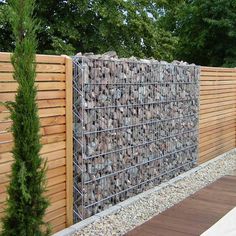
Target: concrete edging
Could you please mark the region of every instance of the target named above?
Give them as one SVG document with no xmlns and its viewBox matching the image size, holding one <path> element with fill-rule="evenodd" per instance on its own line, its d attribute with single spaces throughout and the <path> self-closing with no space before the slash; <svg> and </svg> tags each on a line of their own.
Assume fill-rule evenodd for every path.
<svg viewBox="0 0 236 236">
<path fill-rule="evenodd" d="M 163 188 L 169 185 L 173 184 L 177 181 L 182 179 L 200 170 L 210 164 L 224 158 L 228 155 L 232 154 L 236 152 L 236 148 L 235 148 L 226 153 L 225 153 L 198 166 L 174 178 L 157 186 L 137 195 L 130 198 L 99 213 L 82 221 L 71 226 L 52 235 L 55 236 L 69 236 L 84 228 L 85 227 L 90 224 L 101 219 L 102 218 L 111 214 L 119 211 L 120 209 L 125 208 L 134 203 L 140 199 L 145 197 L 151 194 L 159 191 Z"/>
</svg>

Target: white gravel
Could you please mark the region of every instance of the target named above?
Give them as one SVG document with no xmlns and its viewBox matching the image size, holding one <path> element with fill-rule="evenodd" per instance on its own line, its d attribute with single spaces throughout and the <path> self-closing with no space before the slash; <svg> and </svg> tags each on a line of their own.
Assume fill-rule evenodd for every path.
<svg viewBox="0 0 236 236">
<path fill-rule="evenodd" d="M 102 236 L 123 235 L 135 227 L 141 224 L 170 207 L 176 204 L 205 186 L 213 182 L 224 175 L 231 174 L 236 174 L 236 149 L 223 156 L 223 159 L 217 159 L 213 162 L 211 162 L 203 167 L 198 171 L 187 176 L 163 188 L 144 197 L 143 197 L 142 193 L 140 199 L 126 207 L 123 207 L 116 212 L 102 218 L 93 223 L 88 225 L 78 232 L 73 236 Z"/>
</svg>

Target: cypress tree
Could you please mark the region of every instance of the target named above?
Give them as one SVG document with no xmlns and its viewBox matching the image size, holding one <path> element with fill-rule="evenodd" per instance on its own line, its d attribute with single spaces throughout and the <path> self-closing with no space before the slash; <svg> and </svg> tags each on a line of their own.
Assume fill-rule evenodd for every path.
<svg viewBox="0 0 236 236">
<path fill-rule="evenodd" d="M 40 126 L 36 98 L 37 93 L 35 83 L 36 71 L 35 56 L 37 43 L 36 36 L 37 23 L 33 16 L 35 4 L 35 0 L 9 0 L 9 15 L 15 41 L 15 48 L 14 53 L 11 59 L 14 69 L 14 78 L 18 83 L 18 87 L 17 94 L 15 98 L 15 102 L 9 102 L 5 105 L 10 109 L 11 118 L 13 122 L 12 129 L 14 140 L 14 146 L 12 151 L 14 160 L 12 167 L 12 173 L 10 179 L 10 184 L 8 188 L 8 197 L 5 215 L 2 221 L 3 225 L 1 235 L 4 236 L 40 236 L 49 234 L 48 225 L 44 222 L 43 217 L 48 204 L 48 200 L 43 195 L 45 191 L 45 177 L 46 165 L 39 153 L 41 148 L 39 130 Z"/>
</svg>

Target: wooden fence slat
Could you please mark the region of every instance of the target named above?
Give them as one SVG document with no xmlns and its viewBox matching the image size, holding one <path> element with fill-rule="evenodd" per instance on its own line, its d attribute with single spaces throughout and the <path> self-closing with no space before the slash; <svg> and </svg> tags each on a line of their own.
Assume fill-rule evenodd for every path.
<svg viewBox="0 0 236 236">
<path fill-rule="evenodd" d="M 65 88 L 65 82 L 36 82 L 37 90 L 40 91 L 45 91 L 50 90 L 48 91 L 59 90 L 64 90 Z M 16 92 L 18 87 L 18 86 L 17 82 L 12 82 L 8 83 L 0 83 L 0 93 L 11 92 Z"/>
<path fill-rule="evenodd" d="M 213 147 L 222 143 L 223 142 L 231 141 L 234 140 L 235 133 L 234 129 L 232 132 L 224 134 L 218 135 L 214 137 L 212 137 L 212 139 L 205 140 L 205 142 L 200 144 L 199 148 L 200 152 L 206 150 L 207 150 L 211 147 Z"/>
<path fill-rule="evenodd" d="M 40 54 L 42 55 L 36 55 L 36 63 L 40 63 L 55 64 L 65 64 L 65 58 L 61 56 L 48 55 L 44 55 Z M 11 53 L 3 52 L 1 52 L 0 55 L 0 62 L 10 62 L 11 60 Z"/>
<path fill-rule="evenodd" d="M 0 163 L 4 163 L 7 162 L 12 161 L 12 153 L 0 153 Z"/>
<path fill-rule="evenodd" d="M 220 106 L 225 105 L 229 105 L 233 104 L 234 100 L 235 97 L 236 99 L 236 96 L 231 96 L 233 97 L 226 97 L 211 99 L 205 100 L 201 100 L 200 103 L 201 108 L 205 108 L 218 107 L 220 103 Z"/>
<path fill-rule="evenodd" d="M 67 110 L 63 107 L 61 107 L 63 108 L 59 107 L 54 108 L 56 107 L 52 108 L 43 108 L 38 110 L 39 116 L 41 118 L 54 116 L 58 116 L 65 115 L 66 111 Z M 6 122 L 10 120 L 10 112 L 0 112 L 0 122 Z"/>
<path fill-rule="evenodd" d="M 66 142 L 64 141 L 60 141 L 62 142 L 59 142 L 51 144 L 47 144 L 43 145 L 43 146 L 40 153 L 43 154 L 43 153 L 47 153 L 51 152 L 56 151 L 60 148 L 61 149 L 65 149 L 66 147 Z"/>
<path fill-rule="evenodd" d="M 51 204 L 47 209 L 46 212 L 47 213 L 54 211 L 62 207 L 66 206 L 66 199 L 61 199 L 63 200 L 60 200 Z"/>
<path fill-rule="evenodd" d="M 60 81 L 65 81 L 65 74 L 63 73 L 37 73 L 36 76 L 35 81 L 38 82 L 49 81 L 47 82 Z M 14 78 L 12 73 L 6 73 L 8 72 L 2 73 L 0 71 L 0 82 L 15 82 Z"/>
<path fill-rule="evenodd" d="M 51 219 L 51 224 L 52 224 L 56 227 L 59 225 L 64 224 L 64 223 L 66 220 L 66 215 L 65 215 L 58 217 L 52 220 Z"/>
<path fill-rule="evenodd" d="M 222 146 L 216 147 L 215 149 L 211 149 L 209 152 L 204 154 L 200 153 L 199 152 L 200 158 L 200 163 L 205 162 L 218 156 L 225 153 L 226 152 L 231 150 L 235 148 L 235 143 L 233 142 L 229 142 L 231 143 L 226 143 Z"/>
<path fill-rule="evenodd" d="M 199 148 L 200 153 L 204 153 L 202 152 L 207 151 L 207 153 L 209 153 L 217 147 L 215 146 L 224 146 L 225 144 L 225 143 L 229 142 L 234 144 L 234 136 L 230 136 L 232 137 L 224 137 L 224 140 L 215 140 L 215 142 L 214 143 L 210 143 L 204 146 Z M 210 149 L 211 151 L 208 150 Z"/>
<path fill-rule="evenodd" d="M 65 141 L 61 141 L 54 143 L 44 144 L 41 150 L 40 154 L 48 153 L 51 152 L 55 151 L 59 149 L 64 149 L 65 147 Z M 12 150 L 13 144 L 11 141 L 10 142 L 2 143 L 0 143 L 0 153 L 9 152 Z"/>
<path fill-rule="evenodd" d="M 61 189 L 62 191 L 66 189 L 66 185 L 65 182 L 63 182 L 49 187 L 47 189 L 47 193 L 46 191 L 45 195 L 48 196 L 55 193 L 60 191 Z"/>
<path fill-rule="evenodd" d="M 37 64 L 36 68 L 36 72 L 39 73 L 56 73 L 60 72 L 61 73 L 65 73 L 65 67 L 64 65 L 54 64 Z M 0 72 L 14 72 L 14 71 L 13 67 L 11 63 L 3 62 L 1 63 L 0 64 Z"/>
<path fill-rule="evenodd" d="M 217 117 L 224 114 L 230 114 L 234 113 L 232 114 L 236 113 L 235 108 L 230 108 L 228 109 L 221 110 L 219 111 L 206 113 L 204 114 L 200 114 L 200 119 L 203 120 L 207 118 L 213 117 Z"/>
<path fill-rule="evenodd" d="M 206 90 L 200 91 L 200 95 L 204 100 L 204 95 L 215 95 L 217 96 L 219 94 L 230 93 L 234 93 L 236 92 L 236 88 L 232 87 L 233 88 L 224 89 L 224 88 L 216 90 Z"/>
<path fill-rule="evenodd" d="M 217 85 L 215 86 L 224 85 L 230 85 L 234 86 L 236 85 L 236 81 L 234 80 L 228 80 L 230 81 L 226 80 L 220 80 L 222 81 L 217 80 L 219 81 L 201 81 L 200 84 L 202 86 L 212 86 Z"/>
<path fill-rule="evenodd" d="M 225 127 L 220 126 L 217 124 L 218 125 L 209 126 L 205 128 L 200 128 L 199 131 L 199 136 L 200 138 L 211 135 L 212 134 L 221 132 L 226 130 L 228 133 L 228 129 L 234 129 L 235 124 L 234 120 L 227 122 L 227 124 L 223 126 Z"/>
<path fill-rule="evenodd" d="M 66 224 L 64 222 L 63 224 L 56 226 L 53 227 L 52 232 L 53 233 L 60 231 L 66 228 Z"/>
<path fill-rule="evenodd" d="M 61 116 L 45 117 L 41 118 L 40 121 L 42 127 L 47 126 L 57 125 L 61 124 L 65 124 L 65 116 L 59 115 Z"/>
<path fill-rule="evenodd" d="M 222 101 L 217 102 L 217 101 L 214 103 L 204 104 L 200 103 L 200 109 L 207 109 L 215 107 L 221 107 L 225 105 L 235 104 L 235 101 L 233 100 L 229 101 L 225 101 L 221 102 Z"/>
<path fill-rule="evenodd" d="M 234 71 L 203 71 L 201 67 L 202 72 L 201 70 L 201 76 L 204 77 L 220 77 L 218 78 L 227 77 L 235 77 L 236 75 L 235 69 Z"/>
<path fill-rule="evenodd" d="M 46 108 L 61 107 L 65 107 L 66 103 L 66 100 L 64 99 L 52 99 L 50 100 L 40 100 L 36 103 L 38 103 L 38 108 Z"/>
<path fill-rule="evenodd" d="M 205 155 L 201 155 L 201 153 L 199 153 L 200 157 L 199 160 L 199 164 L 206 162 L 224 153 L 233 149 L 234 147 L 235 149 L 235 144 L 233 143 L 229 143 L 231 144 L 227 144 L 222 148 L 216 149 Z"/>
<path fill-rule="evenodd" d="M 36 103 L 38 103 L 38 108 L 50 108 L 61 107 L 65 107 L 66 103 L 65 99 L 53 99 L 49 100 L 40 100 Z M 4 106 L 0 105 L 0 112 L 5 112 L 9 110 Z"/>
<path fill-rule="evenodd" d="M 216 67 L 213 67 L 201 66 L 201 73 L 205 71 L 209 72 L 213 71 L 214 72 L 235 72 L 235 69 L 233 68 Z"/>
<path fill-rule="evenodd" d="M 39 114 L 40 118 L 43 117 L 58 116 L 65 115 L 66 113 L 66 112 L 65 108 L 51 108 L 47 109 L 39 109 Z"/>
<path fill-rule="evenodd" d="M 59 216 L 64 215 L 66 210 L 65 207 L 61 207 L 63 208 L 60 208 L 56 210 L 55 211 L 48 214 L 44 217 L 45 222 L 46 221 L 50 221 L 54 219 L 55 219 L 56 216 Z"/>
<path fill-rule="evenodd" d="M 48 56 L 49 55 L 44 55 L 40 54 L 42 55 L 36 55 L 36 62 L 39 63 L 57 64 L 65 64 L 65 58 L 64 58 L 60 56 L 56 56 L 52 55 Z"/>
<path fill-rule="evenodd" d="M 66 126 L 65 124 L 61 124 L 59 125 L 49 126 L 41 127 L 41 135 L 48 135 L 53 134 L 64 133 L 66 130 Z"/>
<path fill-rule="evenodd" d="M 41 142 L 43 144 L 48 144 L 58 142 L 67 140 L 66 139 L 66 137 L 65 133 L 62 133 L 58 134 L 54 134 L 43 136 L 42 135 Z"/>
<path fill-rule="evenodd" d="M 66 180 L 66 175 L 61 175 L 51 178 L 48 179 L 47 184 L 48 187 L 61 183 L 65 182 Z M 61 166 L 63 166 L 63 162 L 65 166 L 65 157 L 64 159 L 60 159 L 56 161 L 54 161 L 56 167 L 53 168 L 55 168 Z M 62 163 L 61 164 L 61 165 L 58 164 Z M 60 161 L 62 162 L 59 162 Z"/>
<path fill-rule="evenodd" d="M 59 192 L 49 196 L 49 198 L 48 196 L 49 201 L 53 202 L 51 201 L 58 201 L 62 199 L 65 199 L 66 197 L 66 191 L 61 191 Z M 64 213 L 65 215 L 65 212 Z"/>
<path fill-rule="evenodd" d="M 55 177 L 59 174 L 57 173 L 66 174 L 66 167 L 64 166 L 60 166 L 62 167 L 56 167 L 58 168 L 51 169 L 47 171 L 47 178 L 50 178 Z"/>
<path fill-rule="evenodd" d="M 231 139 L 232 140 L 227 141 L 229 142 L 223 142 L 222 140 L 222 143 L 215 145 L 214 146 L 207 149 L 208 150 L 200 151 L 199 154 L 204 156 L 205 155 L 212 152 L 213 151 L 224 148 L 225 147 L 231 146 L 235 145 L 235 141 Z"/>
<path fill-rule="evenodd" d="M 234 108 L 235 106 L 234 104 L 230 104 L 228 105 L 227 105 L 215 107 L 205 109 L 201 109 L 199 113 L 200 116 L 207 113 L 213 113 L 211 112 L 221 111 L 227 109 Z"/>
<path fill-rule="evenodd" d="M 57 90 L 59 91 L 39 91 L 37 94 L 37 100 L 54 99 L 66 98 L 65 97 L 65 91 L 61 91 Z M 17 93 L 13 92 L 11 93 L 0 93 L 0 100 L 1 102 L 14 101 L 15 99 L 15 94 Z"/>
<path fill-rule="evenodd" d="M 229 98 L 236 97 L 235 94 L 236 96 L 236 91 L 235 91 L 228 93 L 214 94 L 210 94 L 202 96 L 201 100 L 203 101 L 204 100 L 208 100 L 212 101 L 209 99 L 223 98 L 227 98 L 225 97 Z"/>
<path fill-rule="evenodd" d="M 234 87 L 231 85 L 223 85 L 225 86 L 219 85 L 204 85 L 200 86 L 200 91 L 208 90 L 212 90 L 225 89 L 223 88 L 227 89 L 231 89 Z"/>
<path fill-rule="evenodd" d="M 215 125 L 222 126 L 226 125 L 228 121 L 235 121 L 235 117 L 233 116 L 228 116 L 224 117 L 221 117 L 220 119 L 209 122 L 211 123 L 207 122 L 201 122 L 201 119 L 200 122 L 200 128 L 204 128 Z"/>
<path fill-rule="evenodd" d="M 54 116 L 52 117 L 43 117 L 40 119 L 41 127 L 52 126 L 55 124 L 56 125 L 65 124 L 65 116 Z M 4 122 L 6 121 L 0 121 L 0 132 L 5 131 L 9 131 L 10 127 L 11 127 L 12 121 Z"/>
<path fill-rule="evenodd" d="M 201 79 L 202 82 L 209 81 L 220 81 L 218 82 L 223 81 L 233 81 L 235 80 L 235 76 L 221 76 L 223 77 L 217 76 L 202 76 Z"/>
<path fill-rule="evenodd" d="M 220 113 L 215 116 L 206 117 L 208 118 L 206 120 L 205 116 L 206 116 L 205 114 L 200 116 L 200 124 L 207 122 L 210 123 L 208 122 L 214 121 L 219 119 L 224 118 L 228 116 L 235 116 L 235 112 L 236 111 L 232 110 L 228 112 L 226 110 L 226 113 L 222 112 L 220 115 Z"/>
</svg>

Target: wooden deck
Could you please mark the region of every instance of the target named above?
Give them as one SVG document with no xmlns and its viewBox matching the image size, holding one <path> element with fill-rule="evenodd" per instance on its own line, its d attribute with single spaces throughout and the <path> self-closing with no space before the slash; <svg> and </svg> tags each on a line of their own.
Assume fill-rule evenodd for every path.
<svg viewBox="0 0 236 236">
<path fill-rule="evenodd" d="M 208 229 L 228 212 L 236 206 L 236 176 L 225 176 L 194 194 L 181 202 L 160 214 L 154 217 L 150 220 L 134 229 L 126 234 L 126 236 L 188 236 L 199 235 Z"/>
</svg>

